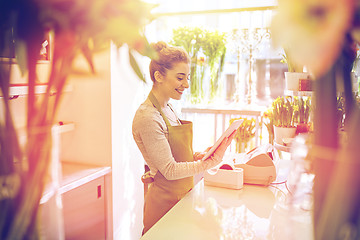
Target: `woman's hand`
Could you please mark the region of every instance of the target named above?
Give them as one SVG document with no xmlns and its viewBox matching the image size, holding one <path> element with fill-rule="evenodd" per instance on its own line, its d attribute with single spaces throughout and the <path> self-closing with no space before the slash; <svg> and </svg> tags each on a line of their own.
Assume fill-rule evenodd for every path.
<svg viewBox="0 0 360 240">
<path fill-rule="evenodd" d="M 236 133 L 236 131 L 234 131 L 229 137 L 224 139 L 219 146 L 212 155 L 216 157 L 217 158 L 222 159 L 227 148 L 231 143 Z M 194 160 L 200 160 L 205 156 L 206 152 L 210 150 L 211 147 L 209 147 L 203 152 L 195 152 L 193 156 L 194 156 Z"/>
<path fill-rule="evenodd" d="M 236 133 L 236 131 L 234 131 L 231 135 L 223 140 L 219 146 L 212 155 L 216 158 L 222 159 L 228 146 L 230 145 Z"/>
<path fill-rule="evenodd" d="M 210 150 L 211 147 L 209 147 L 203 152 L 195 152 L 193 156 L 194 156 L 194 160 L 197 161 L 195 160 L 200 160 L 205 156 L 206 152 Z"/>
<path fill-rule="evenodd" d="M 207 152 L 209 151 L 211 147 L 208 147 L 205 151 L 201 152 L 195 152 L 194 155 L 194 160 L 197 161 L 195 160 L 199 160 L 203 159 L 204 155 L 205 157 L 206 152 Z"/>
</svg>

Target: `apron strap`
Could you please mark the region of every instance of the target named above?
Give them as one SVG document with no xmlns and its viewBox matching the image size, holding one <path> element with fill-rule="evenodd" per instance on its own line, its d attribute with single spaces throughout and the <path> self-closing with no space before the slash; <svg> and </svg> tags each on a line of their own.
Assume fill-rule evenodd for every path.
<svg viewBox="0 0 360 240">
<path fill-rule="evenodd" d="M 176 118 L 178 123 L 181 125 L 183 124 L 179 117 L 178 117 L 176 113 L 173 109 L 171 105 L 171 104 L 168 103 L 168 105 L 171 110 L 174 114 Z"/>
<path fill-rule="evenodd" d="M 152 91 L 150 91 L 149 96 L 149 98 L 152 103 L 158 111 L 159 111 L 165 122 L 168 127 L 171 126 L 171 125 L 168 119 L 162 111 L 160 105 L 157 100 L 155 96 L 153 95 Z"/>
</svg>

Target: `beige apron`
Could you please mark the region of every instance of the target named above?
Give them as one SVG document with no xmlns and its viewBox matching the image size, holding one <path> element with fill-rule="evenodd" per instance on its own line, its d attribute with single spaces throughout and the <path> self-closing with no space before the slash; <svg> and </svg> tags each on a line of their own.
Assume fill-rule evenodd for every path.
<svg viewBox="0 0 360 240">
<path fill-rule="evenodd" d="M 144 220 L 143 218 L 144 227 L 143 234 L 147 231 L 164 215 L 189 191 L 193 188 L 193 176 L 175 180 L 168 180 L 158 171 L 154 177 L 154 181 L 150 186 L 145 198 L 144 211 Z M 150 100 L 160 113 L 166 123 L 168 130 L 168 139 L 172 154 L 176 162 L 189 162 L 193 161 L 192 137 L 192 122 L 181 120 L 181 125 L 175 126 L 171 126 L 167 118 L 163 113 L 157 100 L 151 91 L 149 97 Z"/>
</svg>

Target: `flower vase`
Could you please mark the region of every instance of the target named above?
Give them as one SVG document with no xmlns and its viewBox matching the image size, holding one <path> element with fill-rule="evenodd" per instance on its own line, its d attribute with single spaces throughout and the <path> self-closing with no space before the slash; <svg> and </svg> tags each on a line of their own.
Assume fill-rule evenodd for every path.
<svg viewBox="0 0 360 240">
<path fill-rule="evenodd" d="M 296 127 L 296 134 L 305 133 L 309 132 L 310 127 L 309 124 L 305 123 L 298 123 Z"/>
<path fill-rule="evenodd" d="M 286 138 L 294 138 L 296 134 L 296 127 L 284 127 L 274 126 L 274 141 L 279 144 L 283 145 L 283 139 Z"/>
<path fill-rule="evenodd" d="M 253 138 L 245 138 L 240 141 L 236 141 L 236 153 L 242 153 L 247 152 L 254 148 L 254 144 L 255 145 L 253 140 L 255 139 Z"/>
<path fill-rule="evenodd" d="M 242 142 L 238 141 L 240 142 L 236 142 L 236 153 L 241 153 L 246 152 L 247 146 L 248 146 L 248 142 Z"/>
</svg>

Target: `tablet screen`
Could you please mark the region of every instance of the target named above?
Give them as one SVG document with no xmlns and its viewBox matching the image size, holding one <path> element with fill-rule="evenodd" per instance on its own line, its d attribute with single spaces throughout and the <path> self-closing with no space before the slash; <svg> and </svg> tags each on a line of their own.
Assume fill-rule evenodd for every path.
<svg viewBox="0 0 360 240">
<path fill-rule="evenodd" d="M 232 123 L 228 128 L 222 135 L 215 143 L 211 148 L 205 155 L 202 159 L 203 160 L 204 160 L 211 156 L 213 153 L 218 147 L 225 138 L 228 137 L 235 131 L 239 128 L 241 124 L 244 120 L 242 119 L 238 120 L 236 120 L 232 122 Z"/>
</svg>

